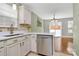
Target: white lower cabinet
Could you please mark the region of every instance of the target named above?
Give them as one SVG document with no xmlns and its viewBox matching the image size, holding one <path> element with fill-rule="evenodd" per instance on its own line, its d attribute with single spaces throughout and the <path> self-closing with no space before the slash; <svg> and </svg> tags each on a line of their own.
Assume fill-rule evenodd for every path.
<svg viewBox="0 0 79 59">
<path fill-rule="evenodd" d="M 37 40 L 37 36 L 35 35 L 31 35 L 31 51 L 36 52 L 37 52 L 37 42 L 36 44 Z"/>
<path fill-rule="evenodd" d="M 7 53 L 7 56 L 25 56 L 30 50 L 30 41 L 29 36 L 24 36 L 22 37 L 18 37 L 7 41 L 6 46 L 7 44 L 7 51 L 6 49 Z"/>
<path fill-rule="evenodd" d="M 4 44 L 3 40 L 1 43 L 0 41 L 0 56 L 5 56 L 3 55 L 10 56 L 23 56 L 27 55 L 28 52 L 32 51 L 36 51 L 36 37 L 32 36 L 32 37 L 29 35 L 24 35 L 26 36 L 17 37 L 6 40 Z M 31 45 L 31 43 L 32 43 L 32 44 Z"/>
<path fill-rule="evenodd" d="M 22 56 L 26 55 L 26 51 L 27 53 L 26 48 L 27 47 L 26 44 L 27 46 L 26 40 L 23 40 L 21 43 L 21 54 Z"/>
<path fill-rule="evenodd" d="M 29 43 L 30 45 L 30 40 L 28 36 L 25 36 L 25 39 L 21 41 L 21 55 L 23 56 L 27 54 L 30 50 L 30 46 Z"/>
<path fill-rule="evenodd" d="M 28 38 L 27 40 L 24 36 L 22 37 L 20 37 L 12 39 L 8 41 L 7 42 L 7 46 L 8 44 L 7 49 L 7 56 L 23 56 L 27 54 L 27 42 Z M 11 44 L 12 43 L 14 44 Z"/>
<path fill-rule="evenodd" d="M 7 46 L 7 56 L 18 56 L 18 45 L 20 44 L 15 43 L 17 44 L 14 44 Z"/>
<path fill-rule="evenodd" d="M 6 42 L 1 41 L 0 44 L 0 56 L 5 56 L 6 55 L 5 50 L 5 48 L 4 43 Z"/>
<path fill-rule="evenodd" d="M 31 45 L 29 44 L 31 44 L 30 40 L 30 36 L 29 35 L 25 37 L 26 39 L 25 43 L 26 41 L 26 53 L 28 53 L 31 49 Z"/>
<path fill-rule="evenodd" d="M 21 43 L 19 41 L 18 46 L 18 56 L 21 56 Z"/>
<path fill-rule="evenodd" d="M 5 50 L 6 49 L 2 48 L 0 50 L 0 56 L 5 56 Z"/>
</svg>

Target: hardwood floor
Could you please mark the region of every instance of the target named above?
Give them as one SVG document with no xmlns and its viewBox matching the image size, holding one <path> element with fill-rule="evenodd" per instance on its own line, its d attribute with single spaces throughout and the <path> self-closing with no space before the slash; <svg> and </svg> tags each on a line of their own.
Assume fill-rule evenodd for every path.
<svg viewBox="0 0 79 59">
<path fill-rule="evenodd" d="M 73 38 L 69 36 L 64 36 L 59 38 L 57 36 L 54 41 L 55 41 L 55 44 L 54 44 L 55 45 L 55 52 L 58 52 L 58 53 L 68 54 L 68 55 L 73 55 L 72 52 L 69 52 L 72 51 L 73 48 L 72 48 L 72 45 L 73 45 Z M 68 48 L 70 51 L 68 51 Z M 59 43 L 60 42 L 60 43 Z M 58 43 L 58 44 L 57 44 Z M 59 44 L 59 45 L 58 45 Z"/>
<path fill-rule="evenodd" d="M 62 53 L 73 55 L 70 53 L 69 52 L 67 48 L 69 47 L 69 43 L 73 44 L 73 38 L 69 37 L 62 37 L 61 42 L 61 52 L 64 52 Z"/>
</svg>

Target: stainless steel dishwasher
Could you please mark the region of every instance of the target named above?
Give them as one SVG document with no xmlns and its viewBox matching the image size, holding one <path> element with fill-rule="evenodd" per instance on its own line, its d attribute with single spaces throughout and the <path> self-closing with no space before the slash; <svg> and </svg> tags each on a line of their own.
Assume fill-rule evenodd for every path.
<svg viewBox="0 0 79 59">
<path fill-rule="evenodd" d="M 37 53 L 42 55 L 51 56 L 53 55 L 53 36 L 51 35 L 38 35 L 37 38 Z"/>
</svg>

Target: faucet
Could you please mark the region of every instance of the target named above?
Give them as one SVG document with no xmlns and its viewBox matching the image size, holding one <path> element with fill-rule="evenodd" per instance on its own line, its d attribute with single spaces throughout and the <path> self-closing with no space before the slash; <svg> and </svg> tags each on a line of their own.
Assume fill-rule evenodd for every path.
<svg viewBox="0 0 79 59">
<path fill-rule="evenodd" d="M 10 26 L 10 34 L 13 34 L 14 28 L 12 23 Z"/>
</svg>

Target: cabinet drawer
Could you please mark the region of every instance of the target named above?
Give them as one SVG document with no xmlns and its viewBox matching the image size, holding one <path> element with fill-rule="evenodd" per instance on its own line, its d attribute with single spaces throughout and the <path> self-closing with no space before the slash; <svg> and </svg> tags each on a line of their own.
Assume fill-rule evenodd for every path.
<svg viewBox="0 0 79 59">
<path fill-rule="evenodd" d="M 17 41 L 21 41 L 25 39 L 25 36 L 20 37 L 16 38 L 19 40 Z"/>
<path fill-rule="evenodd" d="M 12 39 L 8 40 L 7 39 L 6 45 L 10 45 L 18 42 L 17 38 Z"/>
<path fill-rule="evenodd" d="M 0 49 L 4 47 L 4 41 L 2 42 L 0 42 Z"/>
</svg>

